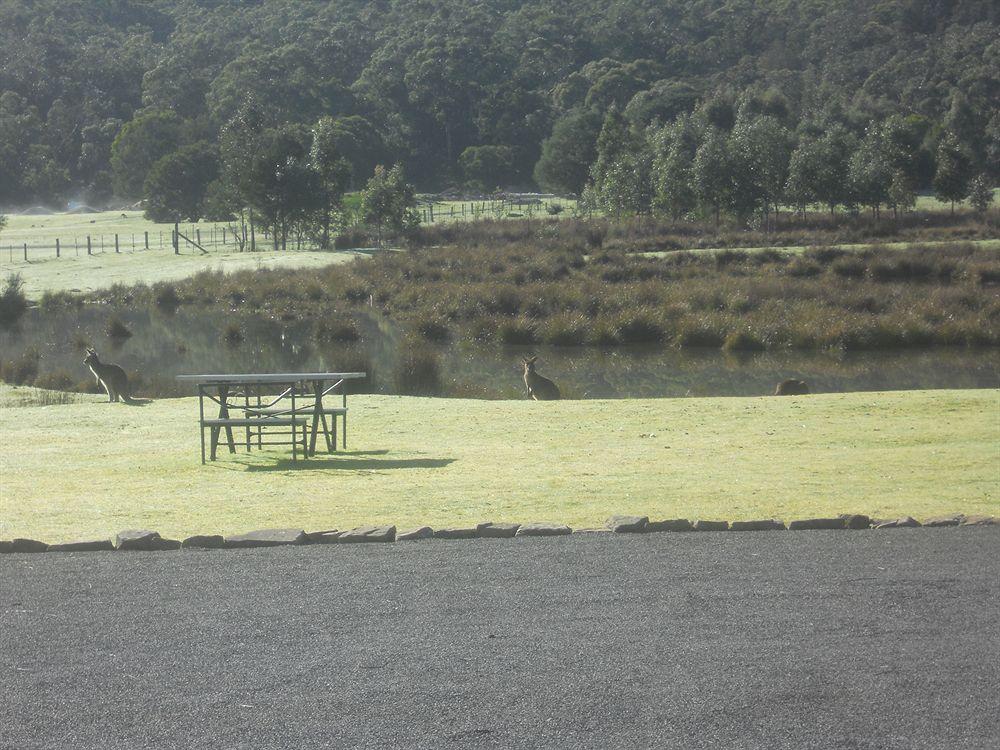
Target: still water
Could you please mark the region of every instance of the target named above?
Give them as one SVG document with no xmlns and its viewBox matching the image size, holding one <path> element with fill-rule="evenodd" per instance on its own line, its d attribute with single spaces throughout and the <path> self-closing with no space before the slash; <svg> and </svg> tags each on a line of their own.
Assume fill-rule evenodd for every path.
<svg viewBox="0 0 1000 750">
<path fill-rule="evenodd" d="M 26 356 L 37 357 L 39 374 L 57 373 L 81 385 L 93 380 L 82 362 L 85 347 L 94 346 L 104 360 L 121 364 L 136 381 L 135 395 L 153 397 L 191 394 L 192 387 L 176 383 L 176 374 L 207 373 L 363 370 L 370 378 L 356 389 L 384 393 L 419 392 L 474 398 L 524 398 L 520 361 L 528 349 L 496 346 L 408 344 L 392 323 L 372 314 L 352 317 L 361 338 L 354 342 L 323 341 L 314 320 L 287 321 L 182 308 L 174 313 L 150 310 L 112 312 L 104 306 L 88 305 L 71 310 L 30 310 L 14 329 L 0 329 L 0 360 L 7 362 Z M 937 349 L 842 354 L 785 352 L 736 357 L 716 351 L 684 351 L 663 347 L 594 348 L 536 347 L 529 351 L 539 356 L 538 371 L 556 381 L 567 398 L 603 398 L 761 395 L 773 392 L 776 383 L 789 376 L 806 380 L 814 392 L 954 388 L 995 388 L 1000 386 L 1000 349 Z M 112 339 L 107 334 L 109 321 L 116 316 L 132 334 L 128 338 Z"/>
</svg>

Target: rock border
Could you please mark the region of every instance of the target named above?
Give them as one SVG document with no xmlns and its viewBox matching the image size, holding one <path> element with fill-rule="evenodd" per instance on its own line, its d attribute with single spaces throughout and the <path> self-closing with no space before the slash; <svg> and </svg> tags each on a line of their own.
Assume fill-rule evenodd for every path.
<svg viewBox="0 0 1000 750">
<path fill-rule="evenodd" d="M 844 514 L 834 518 L 814 518 L 793 520 L 787 524 L 777 519 L 745 520 L 735 521 L 698 519 L 693 523 L 687 519 L 651 520 L 646 516 L 612 515 L 603 527 L 574 529 L 562 524 L 533 522 L 524 524 L 488 522 L 435 529 L 425 526 L 398 531 L 394 525 L 364 526 L 342 531 L 334 529 L 311 532 L 293 528 L 256 530 L 236 535 L 196 535 L 180 540 L 162 538 L 158 532 L 147 530 L 123 530 L 110 538 L 81 540 L 51 544 L 27 538 L 0 540 L 0 554 L 56 552 L 155 552 L 185 550 L 223 550 L 286 546 L 363 543 L 388 543 L 429 540 L 505 539 L 527 537 L 549 537 L 573 534 L 605 533 L 643 535 L 663 533 L 772 531 L 854 530 L 908 528 L 934 528 L 1000 525 L 1000 518 L 994 516 L 953 514 L 929 518 L 922 523 L 910 516 L 891 519 L 870 518 L 860 514 Z"/>
</svg>

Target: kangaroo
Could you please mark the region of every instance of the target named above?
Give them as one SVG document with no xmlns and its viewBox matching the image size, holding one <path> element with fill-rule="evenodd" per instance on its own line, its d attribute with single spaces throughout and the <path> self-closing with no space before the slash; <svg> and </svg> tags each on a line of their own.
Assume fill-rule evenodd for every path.
<svg viewBox="0 0 1000 750">
<path fill-rule="evenodd" d="M 117 402 L 120 396 L 125 403 L 135 403 L 131 397 L 127 376 L 124 370 L 117 364 L 105 363 L 100 362 L 96 350 L 88 349 L 84 362 L 95 376 L 99 385 L 105 389 L 109 396 L 109 402 Z"/>
<path fill-rule="evenodd" d="M 774 395 L 778 396 L 789 395 L 806 395 L 810 393 L 810 389 L 805 381 L 794 379 L 787 379 L 780 382 L 777 386 Z"/>
<path fill-rule="evenodd" d="M 559 400 L 561 396 L 559 389 L 555 383 L 549 379 L 536 373 L 535 368 L 535 364 L 537 357 L 523 358 L 524 368 L 524 379 L 528 392 L 534 400 Z"/>
</svg>

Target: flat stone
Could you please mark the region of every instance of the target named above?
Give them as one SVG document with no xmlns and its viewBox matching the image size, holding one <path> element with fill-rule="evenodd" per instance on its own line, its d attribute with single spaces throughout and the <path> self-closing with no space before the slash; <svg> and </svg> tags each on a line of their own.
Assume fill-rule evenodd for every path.
<svg viewBox="0 0 1000 750">
<path fill-rule="evenodd" d="M 774 519 L 764 519 L 766 520 L 733 521 L 730 526 L 732 531 L 754 531 L 777 530 L 785 530 L 785 525 L 782 521 Z"/>
<path fill-rule="evenodd" d="M 432 528 L 427 526 L 416 528 L 396 533 L 395 541 L 411 541 L 427 539 L 434 537 L 434 532 Z"/>
<path fill-rule="evenodd" d="M 360 527 L 347 531 L 341 532 L 336 538 L 336 543 L 361 543 L 384 542 L 394 542 L 396 534 L 396 527 L 394 526 L 368 526 Z"/>
<path fill-rule="evenodd" d="M 161 537 L 155 541 L 150 551 L 170 551 L 182 549 L 182 543 L 180 540 L 165 538 Z"/>
<path fill-rule="evenodd" d="M 955 514 L 951 515 L 939 516 L 925 520 L 922 525 L 926 527 L 940 527 L 957 526 L 964 522 L 967 518 L 962 514 Z"/>
<path fill-rule="evenodd" d="M 450 527 L 434 530 L 434 538 L 447 539 L 469 539 L 478 537 L 478 526 L 472 526 L 470 527 Z"/>
<path fill-rule="evenodd" d="M 184 539 L 180 545 L 186 549 L 192 548 L 201 549 L 220 549 L 226 547 L 225 538 L 221 535 L 195 535 Z"/>
<path fill-rule="evenodd" d="M 158 532 L 147 530 L 125 530 L 116 534 L 113 544 L 116 549 L 126 551 L 146 551 L 158 549 L 157 543 L 161 538 Z"/>
<path fill-rule="evenodd" d="M 651 532 L 688 532 L 693 530 L 693 526 L 688 519 L 667 519 L 669 520 L 652 521 L 647 524 L 646 531 Z"/>
<path fill-rule="evenodd" d="M 922 525 L 912 517 L 907 516 L 901 518 L 880 522 L 874 528 L 878 529 L 889 528 L 918 527 Z"/>
<path fill-rule="evenodd" d="M 845 519 L 841 518 L 812 518 L 810 519 L 801 519 L 791 521 L 788 525 L 788 530 L 841 530 L 845 529 Z"/>
<path fill-rule="evenodd" d="M 477 528 L 480 537 L 487 538 L 514 538 L 521 524 L 511 523 L 481 523 Z"/>
<path fill-rule="evenodd" d="M 871 520 L 867 515 L 859 514 L 844 514 L 838 517 L 844 521 L 844 528 L 851 530 L 859 530 L 871 528 Z"/>
<path fill-rule="evenodd" d="M 300 529 L 261 529 L 242 534 L 225 537 L 225 547 L 230 548 L 251 548 L 296 545 L 306 543 L 306 536 L 304 531 Z"/>
<path fill-rule="evenodd" d="M 998 520 L 995 516 L 979 515 L 966 516 L 960 525 L 967 526 L 983 526 L 998 525 Z"/>
<path fill-rule="evenodd" d="M 713 520 L 697 519 L 693 527 L 695 531 L 725 531 L 729 529 L 729 522 L 725 520 Z"/>
<path fill-rule="evenodd" d="M 82 552 L 113 551 L 114 547 L 111 539 L 105 539 L 101 540 L 82 540 L 64 543 L 52 544 L 47 547 L 47 552 Z"/>
<path fill-rule="evenodd" d="M 0 554 L 13 553 L 13 542 L 8 540 L 0 540 Z"/>
<path fill-rule="evenodd" d="M 16 538 L 11 541 L 11 547 L 10 551 L 14 553 L 41 553 L 47 550 L 49 545 L 43 542 L 31 539 L 21 538 Z"/>
<path fill-rule="evenodd" d="M 335 535 L 339 533 L 339 529 L 326 529 L 328 530 L 323 530 L 306 533 L 306 543 L 329 543 L 329 538 L 331 535 Z"/>
<path fill-rule="evenodd" d="M 574 534 L 592 534 L 609 533 L 613 533 L 611 529 L 604 527 L 599 528 L 585 528 L 573 529 L 572 532 Z"/>
<path fill-rule="evenodd" d="M 640 533 L 646 530 L 647 525 L 649 521 L 648 517 L 644 516 L 643 517 L 626 515 L 613 515 L 606 522 L 607 527 L 612 531 L 618 533 Z"/>
<path fill-rule="evenodd" d="M 520 526 L 516 533 L 515 537 L 536 536 L 553 536 L 566 535 L 572 533 L 572 529 L 565 525 L 542 523 L 528 523 Z"/>
</svg>

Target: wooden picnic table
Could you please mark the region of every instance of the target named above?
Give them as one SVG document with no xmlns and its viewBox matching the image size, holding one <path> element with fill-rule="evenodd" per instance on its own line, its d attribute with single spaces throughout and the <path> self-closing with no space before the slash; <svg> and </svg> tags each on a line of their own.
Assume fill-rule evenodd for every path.
<svg viewBox="0 0 1000 750">
<path fill-rule="evenodd" d="M 211 429 L 210 458 L 215 461 L 219 435 L 224 428 L 230 453 L 235 453 L 236 444 L 232 427 L 242 427 L 246 433 L 244 442 L 250 451 L 255 436 L 258 447 L 263 446 L 262 429 L 270 426 L 292 427 L 293 461 L 297 452 L 296 428 L 302 425 L 304 434 L 311 417 L 311 440 L 303 445 L 305 455 L 315 454 L 317 436 L 321 425 L 329 453 L 336 450 L 337 416 L 343 420 L 343 448 L 347 446 L 347 394 L 344 386 L 346 381 L 366 378 L 365 372 L 305 372 L 291 373 L 193 374 L 176 376 L 179 381 L 196 383 L 198 388 L 202 463 L 205 463 L 205 427 Z M 219 406 L 218 417 L 205 419 L 205 398 Z M 328 407 L 323 404 L 323 397 L 338 394 L 342 397 L 342 406 Z M 244 417 L 232 418 L 229 409 L 243 410 Z M 267 394 L 280 387 L 280 392 L 275 397 Z M 326 424 L 328 414 L 331 418 L 331 425 Z"/>
</svg>

